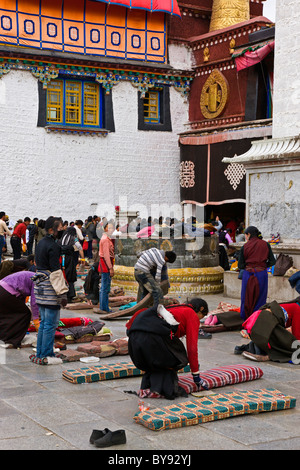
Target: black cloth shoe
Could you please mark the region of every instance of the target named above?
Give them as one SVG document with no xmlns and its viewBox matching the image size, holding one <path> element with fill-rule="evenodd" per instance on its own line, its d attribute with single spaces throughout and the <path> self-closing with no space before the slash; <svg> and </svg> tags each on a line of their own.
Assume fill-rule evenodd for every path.
<svg viewBox="0 0 300 470">
<path fill-rule="evenodd" d="M 199 329 L 198 338 L 199 339 L 210 339 L 212 338 L 212 334 L 204 331 L 203 329 Z"/>
<path fill-rule="evenodd" d="M 107 428 L 103 429 L 105 430 L 93 430 L 91 435 L 90 438 L 90 443 L 93 444 L 94 444 L 96 440 L 101 438 L 111 431 Z"/>
<path fill-rule="evenodd" d="M 125 444 L 126 442 L 126 438 L 125 431 L 123 430 L 119 430 L 115 431 L 110 431 L 107 433 L 102 437 L 96 440 L 94 443 L 96 447 L 107 447 L 115 445 Z"/>
<path fill-rule="evenodd" d="M 249 344 L 243 344 L 245 345 L 237 346 L 234 348 L 234 354 L 239 355 L 240 355 L 244 352 L 249 350 Z"/>
</svg>

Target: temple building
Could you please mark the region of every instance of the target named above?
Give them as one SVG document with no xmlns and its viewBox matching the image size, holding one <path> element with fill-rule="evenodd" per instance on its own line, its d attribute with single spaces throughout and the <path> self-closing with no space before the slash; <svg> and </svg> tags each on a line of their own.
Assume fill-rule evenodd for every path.
<svg viewBox="0 0 300 470">
<path fill-rule="evenodd" d="M 275 25 L 262 15 L 263 1 L 234 0 L 213 0 L 210 21 L 206 23 L 207 29 L 200 34 L 187 38 L 193 53 L 194 62 L 193 66 L 194 76 L 190 91 L 189 124 L 179 138 L 180 147 L 181 197 L 182 203 L 191 203 L 204 207 L 206 221 L 218 215 L 225 224 L 231 219 L 244 220 L 246 208 L 246 172 L 243 164 L 235 162 L 229 158 L 247 151 L 256 139 L 270 138 L 272 134 L 272 99 Z M 226 163 L 222 161 L 226 155 Z"/>
<path fill-rule="evenodd" d="M 172 57 L 177 56 L 175 48 L 169 55 L 168 26 L 170 16 L 181 16 L 177 2 L 158 0 L 153 8 L 152 2 L 143 0 L 118 2 L 81 0 L 0 0 L 0 49 L 1 163 L 10 191 L 1 189 L 1 206 L 11 218 L 35 217 L 44 218 L 52 214 L 58 214 L 68 221 L 96 214 L 103 216 L 105 207 L 112 208 L 119 204 L 120 197 L 127 200 L 128 209 L 139 210 L 138 204 L 148 207 L 150 203 L 180 204 L 180 193 L 178 179 L 179 154 L 178 135 L 188 118 L 188 94 L 192 77 L 189 60 L 184 54 L 174 68 Z"/>
<path fill-rule="evenodd" d="M 229 154 L 224 154 L 224 164 L 232 163 L 245 167 L 247 204 L 246 219 L 249 224 L 258 226 L 266 239 L 271 234 L 279 232 L 282 243 L 273 249 L 277 253 L 282 252 L 292 256 L 295 267 L 300 269 L 299 222 L 300 166 L 300 136 L 299 79 L 299 28 L 300 10 L 297 4 L 289 0 L 280 0 L 277 4 L 276 13 L 275 56 L 274 65 L 273 120 L 271 140 L 259 139 L 253 142 L 247 152 L 238 152 L 232 160 Z M 287 57 L 285 44 L 290 44 Z"/>
<path fill-rule="evenodd" d="M 126 0 L 122 1 L 62 0 L 0 0 L 0 101 L 1 163 L 11 191 L 1 190 L 2 207 L 13 219 L 28 215 L 44 218 L 59 211 L 63 219 L 83 218 L 94 214 L 103 215 L 104 207 L 113 208 L 117 205 L 132 211 L 155 205 L 162 205 L 168 208 L 189 202 L 205 207 L 206 218 L 219 214 L 222 218 L 244 217 L 246 197 L 245 170 L 243 164 L 221 162 L 223 157 L 233 157 L 247 151 L 253 140 L 272 137 L 272 92 L 274 25 L 262 15 L 263 0 L 196 0 L 170 1 Z M 252 65 L 251 52 L 259 57 Z"/>
</svg>

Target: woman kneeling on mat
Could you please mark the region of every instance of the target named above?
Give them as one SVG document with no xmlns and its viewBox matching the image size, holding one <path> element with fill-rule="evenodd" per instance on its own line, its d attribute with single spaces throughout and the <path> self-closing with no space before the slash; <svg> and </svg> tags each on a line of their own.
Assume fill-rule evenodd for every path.
<svg viewBox="0 0 300 470">
<path fill-rule="evenodd" d="M 251 340 L 250 343 L 235 347 L 234 354 L 241 354 L 248 359 L 255 361 L 266 361 L 270 360 L 276 362 L 294 362 L 299 364 L 299 349 L 298 351 L 300 336 L 300 296 L 292 301 L 280 303 L 273 301 L 264 305 L 250 316 L 243 324 L 243 328 L 245 328 Z"/>
<path fill-rule="evenodd" d="M 32 280 L 36 273 L 28 271 L 20 271 L 9 275 L 0 281 L 0 338 L 7 346 L 11 345 L 15 348 L 19 348 L 23 339 L 27 332 L 32 316 L 35 323 L 39 320 L 39 312 L 34 293 L 34 284 Z M 27 306 L 25 301 L 28 296 L 31 300 L 31 311 Z"/>
<path fill-rule="evenodd" d="M 203 385 L 199 373 L 198 350 L 198 337 L 200 321 L 208 312 L 208 304 L 201 298 L 192 300 L 187 304 L 179 304 L 165 308 L 161 305 L 138 311 L 126 324 L 127 329 L 129 354 L 136 367 L 145 371 L 141 384 L 140 396 L 154 397 L 163 396 L 168 399 L 173 399 L 178 396 L 187 395 L 178 385 L 177 371 L 190 364 L 193 380 L 198 386 Z M 186 336 L 186 349 L 179 338 Z"/>
</svg>

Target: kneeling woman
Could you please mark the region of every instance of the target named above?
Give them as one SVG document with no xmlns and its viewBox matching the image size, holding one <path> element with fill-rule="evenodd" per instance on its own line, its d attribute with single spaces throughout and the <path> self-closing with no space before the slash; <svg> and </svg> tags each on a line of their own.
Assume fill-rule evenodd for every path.
<svg viewBox="0 0 300 470">
<path fill-rule="evenodd" d="M 189 303 L 170 306 L 166 309 L 162 306 L 154 307 L 137 312 L 126 324 L 127 329 L 129 353 L 134 365 L 145 372 L 142 378 L 140 396 L 163 396 L 170 399 L 180 396 L 182 392 L 178 386 L 178 380 L 177 371 L 184 367 L 189 363 L 195 384 L 201 386 L 201 381 L 199 373 L 198 350 L 198 337 L 200 321 L 208 312 L 208 304 L 202 299 L 192 299 Z M 179 338 L 186 336 L 186 349 Z"/>
<path fill-rule="evenodd" d="M 15 348 L 19 348 L 23 339 L 27 332 L 32 316 L 35 323 L 38 323 L 39 315 L 39 310 L 35 300 L 34 289 L 34 284 L 32 279 L 35 273 L 28 271 L 21 271 L 7 276 L 0 281 L 0 338 L 6 345 L 11 345 Z M 31 310 L 26 306 L 26 297 L 30 297 L 31 303 Z"/>
<path fill-rule="evenodd" d="M 256 361 L 265 361 L 269 360 L 282 363 L 289 362 L 294 359 L 299 363 L 299 353 L 297 349 L 300 338 L 300 296 L 292 301 L 279 304 L 275 301 L 266 304 L 250 316 L 243 324 L 243 328 L 245 328 L 250 337 L 251 342 L 245 345 L 235 347 L 235 354 L 241 354 L 248 359 Z"/>
</svg>

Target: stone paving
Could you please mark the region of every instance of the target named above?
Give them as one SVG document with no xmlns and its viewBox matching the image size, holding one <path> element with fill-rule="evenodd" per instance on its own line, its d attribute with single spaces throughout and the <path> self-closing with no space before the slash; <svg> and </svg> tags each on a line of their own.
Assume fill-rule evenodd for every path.
<svg viewBox="0 0 300 470">
<path fill-rule="evenodd" d="M 300 448 L 300 408 L 298 402 L 295 409 L 232 418 L 189 427 L 159 432 L 154 432 L 138 424 L 133 420 L 133 416 L 138 410 L 139 397 L 123 392 L 128 390 L 137 391 L 140 384 L 140 377 L 77 385 L 69 383 L 62 378 L 62 371 L 85 365 L 81 363 L 74 363 L 46 366 L 35 365 L 28 360 L 32 348 L 1 351 L 0 380 L 0 450 L 100 450 L 89 444 L 89 438 L 93 429 L 103 429 L 107 427 L 112 430 L 122 429 L 126 431 L 127 443 L 109 448 L 112 452 L 133 451 L 152 451 L 233 450 L 288 450 Z M 225 392 L 234 389 L 241 390 L 249 390 L 269 387 L 278 389 L 283 393 L 300 399 L 300 369 L 299 365 L 266 362 L 258 364 L 265 374 L 259 380 L 221 388 Z M 233 354 L 234 347 L 247 342 L 238 331 L 214 333 L 212 339 L 199 339 L 199 357 L 202 370 L 223 365 L 245 363 L 250 364 L 248 359 Z M 112 340 L 125 336 L 125 319 L 105 323 L 113 332 Z M 221 300 L 237 304 L 237 299 L 232 299 L 218 295 L 203 296 L 208 302 L 210 310 L 215 309 Z M 90 310 L 78 311 L 62 310 L 61 317 L 87 316 L 95 320 L 99 317 Z M 103 364 L 130 359 L 129 356 L 115 356 L 99 359 Z M 164 406 L 170 404 L 166 399 L 147 400 L 151 407 Z M 68 345 L 69 349 L 78 345 Z M 186 399 L 178 397 L 177 401 Z"/>
</svg>

